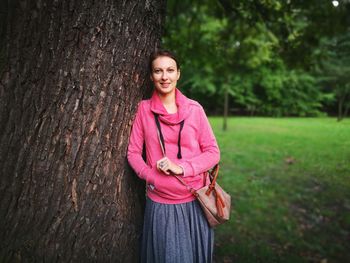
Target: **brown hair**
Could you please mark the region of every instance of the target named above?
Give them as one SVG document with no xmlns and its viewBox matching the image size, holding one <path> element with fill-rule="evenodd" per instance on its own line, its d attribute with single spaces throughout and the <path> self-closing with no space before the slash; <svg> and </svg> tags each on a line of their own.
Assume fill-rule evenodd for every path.
<svg viewBox="0 0 350 263">
<path fill-rule="evenodd" d="M 178 70 L 180 70 L 180 66 L 179 62 L 174 53 L 168 50 L 164 50 L 160 49 L 155 51 L 150 55 L 149 65 L 149 69 L 151 73 L 152 71 L 152 65 L 153 61 L 159 57 L 169 57 L 176 61 L 176 65 Z"/>
</svg>

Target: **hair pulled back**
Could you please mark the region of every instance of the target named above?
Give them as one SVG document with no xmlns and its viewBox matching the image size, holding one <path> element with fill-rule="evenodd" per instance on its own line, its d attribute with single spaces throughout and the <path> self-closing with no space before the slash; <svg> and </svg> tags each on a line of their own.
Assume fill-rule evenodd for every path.
<svg viewBox="0 0 350 263">
<path fill-rule="evenodd" d="M 175 54 L 172 52 L 168 50 L 162 49 L 161 49 L 154 51 L 150 56 L 149 65 L 149 69 L 151 73 L 152 71 L 152 65 L 153 61 L 159 57 L 168 57 L 173 59 L 176 63 L 177 69 L 180 70 L 180 65 L 178 60 Z"/>
</svg>

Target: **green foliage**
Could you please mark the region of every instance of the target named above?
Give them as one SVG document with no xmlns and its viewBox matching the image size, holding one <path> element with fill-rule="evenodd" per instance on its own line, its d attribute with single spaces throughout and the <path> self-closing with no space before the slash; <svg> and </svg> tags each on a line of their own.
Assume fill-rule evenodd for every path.
<svg viewBox="0 0 350 263">
<path fill-rule="evenodd" d="M 334 31 L 342 34 L 350 24 L 346 14 L 350 9 L 350 3 L 342 2 L 340 6 L 336 8 L 332 6 L 331 1 L 312 1 L 228 0 L 193 1 L 185 0 L 181 2 L 170 0 L 168 6 L 163 46 L 173 50 L 183 59 L 182 68 L 182 77 L 178 86 L 186 93 L 206 104 L 208 99 L 214 98 L 215 107 L 209 105 L 212 112 L 218 112 L 217 107 L 223 107 L 224 90 L 228 90 L 232 107 L 245 113 L 276 116 L 319 116 L 324 108 L 335 103 L 331 98 L 337 89 L 328 90 L 324 88 L 323 83 L 315 72 L 315 64 L 320 63 L 314 53 L 322 44 L 321 39 L 332 39 Z M 338 79 L 340 75 L 332 74 L 333 78 Z"/>
<path fill-rule="evenodd" d="M 239 51 L 241 53 L 239 58 L 240 58 L 241 65 L 253 70 L 257 68 L 265 63 L 271 62 L 274 54 L 274 49 L 278 44 L 278 40 L 274 34 L 266 28 L 265 24 L 261 23 L 257 23 L 252 27 L 243 28 L 244 36 L 242 39 L 241 47 Z"/>
<path fill-rule="evenodd" d="M 235 103 L 238 104 L 252 114 L 257 112 L 261 114 L 272 116 L 285 116 L 289 115 L 298 116 L 316 116 L 320 115 L 321 102 L 323 98 L 318 88 L 317 82 L 314 76 L 300 70 L 287 70 L 282 63 L 278 69 L 275 64 L 273 69 L 268 66 L 260 67 L 252 73 L 245 75 L 235 76 L 225 87 L 230 89 L 230 95 L 235 99 Z"/>
<path fill-rule="evenodd" d="M 271 73 L 271 69 L 267 68 L 262 70 L 260 85 L 263 87 L 261 96 L 261 100 L 264 104 L 262 106 L 262 110 L 266 115 L 275 116 L 284 116 L 288 115 L 301 116 L 306 116 L 319 115 L 319 109 L 321 106 L 321 98 L 320 93 L 317 87 L 315 78 L 311 75 L 301 70 L 292 70 L 288 71 L 282 68 Z"/>
</svg>

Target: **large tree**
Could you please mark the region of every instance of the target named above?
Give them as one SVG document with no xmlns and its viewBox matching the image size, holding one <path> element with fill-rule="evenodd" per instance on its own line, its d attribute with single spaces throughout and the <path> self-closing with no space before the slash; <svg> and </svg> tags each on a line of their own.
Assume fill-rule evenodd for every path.
<svg viewBox="0 0 350 263">
<path fill-rule="evenodd" d="M 106 1 L 77 0 L 45 1 L 15 0 L 1 3 L 0 30 L 1 37 L 0 84 L 0 237 L 0 262 L 22 261 L 27 262 L 132 262 L 137 260 L 137 246 L 142 214 L 143 186 L 132 173 L 125 158 L 130 128 L 137 104 L 148 86 L 147 57 L 159 44 L 165 6 L 165 1 L 152 0 Z"/>
</svg>

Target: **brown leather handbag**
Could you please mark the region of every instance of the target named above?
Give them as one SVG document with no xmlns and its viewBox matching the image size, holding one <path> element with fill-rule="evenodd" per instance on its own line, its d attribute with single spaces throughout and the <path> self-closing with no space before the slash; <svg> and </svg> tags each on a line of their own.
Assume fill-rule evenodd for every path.
<svg viewBox="0 0 350 263">
<path fill-rule="evenodd" d="M 214 227 L 225 222 L 229 220 L 230 216 L 231 202 L 231 196 L 223 190 L 220 186 L 216 181 L 218 176 L 219 168 L 219 164 L 216 164 L 212 170 L 203 174 L 207 177 L 208 175 L 211 183 L 200 188 L 201 189 L 196 190 L 187 185 L 185 181 L 178 175 L 172 174 L 174 176 L 195 196 L 201 206 L 210 226 Z M 158 116 L 154 114 L 157 127 L 157 131 L 158 137 L 163 155 L 165 158 L 165 152 L 164 139 L 162 134 Z M 205 183 L 207 178 L 204 178 Z"/>
<path fill-rule="evenodd" d="M 191 188 L 185 183 L 183 179 L 176 175 L 174 175 L 196 198 L 201 206 L 210 226 L 214 227 L 220 224 L 224 223 L 229 220 L 230 216 L 231 202 L 231 196 L 223 190 L 220 186 L 216 181 L 218 175 L 219 167 L 219 163 L 210 171 L 205 174 L 210 177 L 211 183 L 197 190 Z"/>
</svg>

